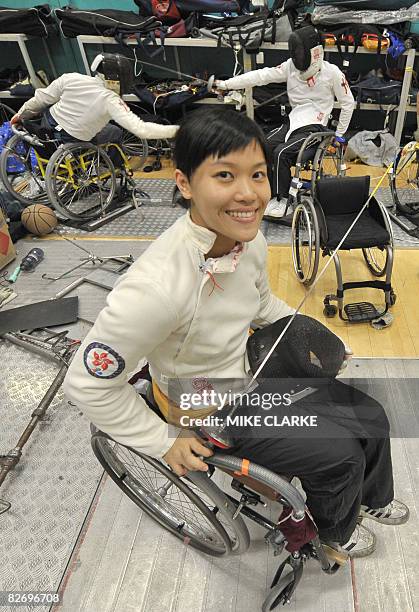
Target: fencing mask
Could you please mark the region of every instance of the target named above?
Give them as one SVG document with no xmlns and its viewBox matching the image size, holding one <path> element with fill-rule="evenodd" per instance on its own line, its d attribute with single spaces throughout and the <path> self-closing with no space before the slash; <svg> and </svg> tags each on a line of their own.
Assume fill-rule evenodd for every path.
<svg viewBox="0 0 419 612">
<path fill-rule="evenodd" d="M 320 35 L 314 27 L 310 26 L 306 26 L 293 32 L 290 36 L 288 42 L 291 58 L 295 67 L 300 73 L 302 80 L 308 80 L 312 78 L 321 70 L 324 54 Z"/>
<path fill-rule="evenodd" d="M 95 57 L 92 63 L 91 68 L 92 73 L 97 75 L 103 79 L 107 88 L 121 95 L 129 93 L 134 80 L 132 67 L 129 59 L 120 54 L 101 53 Z"/>
</svg>

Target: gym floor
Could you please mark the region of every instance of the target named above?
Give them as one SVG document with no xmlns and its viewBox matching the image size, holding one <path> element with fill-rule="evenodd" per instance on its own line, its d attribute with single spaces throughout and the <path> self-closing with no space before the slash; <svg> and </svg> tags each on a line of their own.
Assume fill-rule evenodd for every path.
<svg viewBox="0 0 419 612">
<path fill-rule="evenodd" d="M 17 468 L 7 478 L 0 492 L 0 497 L 13 503 L 11 509 L 0 517 L 0 548 L 2 559 L 0 590 L 59 590 L 63 602 L 52 610 L 98 612 L 134 610 L 138 612 L 258 612 L 279 561 L 263 542 L 264 530 L 247 521 L 252 537 L 251 547 L 245 555 L 223 559 L 209 558 L 184 545 L 153 522 L 106 477 L 90 451 L 88 421 L 75 407 L 68 404 L 60 391 L 41 426 L 34 433 Z M 398 435 L 392 442 L 396 495 L 411 506 L 411 522 L 398 528 L 371 524 L 379 542 L 373 556 L 350 563 L 333 576 L 324 575 L 315 562 L 309 562 L 290 608 L 296 612 L 386 612 L 419 610 L 419 589 L 416 566 L 419 535 L 418 495 L 419 479 L 417 384 L 419 377 L 419 313 L 415 303 L 419 292 L 419 242 L 398 231 L 393 279 L 397 302 L 392 309 L 393 325 L 378 332 L 368 324 L 348 325 L 338 319 L 326 319 L 326 323 L 352 347 L 355 355 L 345 376 L 368 379 L 397 426 Z M 4 427 L 0 433 L 0 453 L 11 449 L 55 375 L 54 366 L 45 366 L 43 359 L 2 340 L 0 347 L 2 374 L 0 386 Z M 151 241 L 183 212 L 168 205 L 155 207 L 142 206 L 143 222 L 134 210 L 91 234 L 62 228 L 63 234 L 97 255 L 141 254 Z M 44 248 L 45 259 L 32 275 L 20 276 L 16 285 L 18 298 L 4 307 L 9 308 L 51 297 L 74 279 L 85 275 L 113 286 L 115 273 L 86 266 L 57 282 L 41 279 L 42 274 L 58 275 L 80 262 L 81 252 L 57 234 L 38 239 L 28 237 L 18 243 L 19 258 L 35 245 Z M 262 228 L 269 243 L 268 273 L 273 291 L 295 307 L 300 302 L 305 291 L 295 278 L 292 266 L 289 230 L 264 223 Z M 107 292 L 87 284 L 78 290 L 81 320 L 69 329 L 70 337 L 82 338 L 104 303 Z M 324 321 L 322 299 L 335 290 L 334 268 L 329 268 L 304 305 L 304 312 Z M 174 170 L 165 159 L 161 172 L 136 175 L 146 190 L 169 194 Z M 342 254 L 344 280 L 369 278 L 363 259 L 355 252 Z M 370 174 L 373 179 L 382 175 L 382 169 L 352 164 L 347 174 Z M 354 291 L 353 298 L 377 302 L 377 295 Z M 272 519 L 280 515 L 279 505 L 269 504 L 265 511 Z"/>
</svg>

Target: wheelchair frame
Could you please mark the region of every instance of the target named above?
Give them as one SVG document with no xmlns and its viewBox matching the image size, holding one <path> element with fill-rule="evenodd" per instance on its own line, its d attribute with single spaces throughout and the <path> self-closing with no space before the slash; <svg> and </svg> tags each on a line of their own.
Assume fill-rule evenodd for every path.
<svg viewBox="0 0 419 612">
<path fill-rule="evenodd" d="M 180 478 L 160 461 L 116 442 L 106 434 L 91 426 L 93 435 L 91 440 L 94 453 L 104 469 L 127 496 L 151 517 L 186 544 L 213 556 L 225 556 L 244 553 L 250 545 L 250 536 L 241 514 L 267 529 L 265 541 L 273 547 L 275 556 L 282 554 L 286 541 L 278 525 L 260 514 L 249 506 L 266 505 L 261 498 L 262 495 L 291 508 L 295 520 L 303 518 L 305 514 L 305 504 L 302 495 L 291 483 L 264 467 L 231 455 L 225 455 L 215 448 L 213 456 L 204 459 L 209 466 L 208 472 L 191 471 L 184 477 Z M 263 612 L 272 610 L 281 604 L 288 603 L 302 577 L 304 564 L 310 558 L 316 559 L 325 573 L 334 574 L 349 559 L 346 555 L 329 548 L 325 549 L 317 534 L 314 539 L 299 550 L 288 555 L 280 564 L 271 584 L 271 589 L 262 606 Z M 231 486 L 241 494 L 240 500 L 224 493 L 212 479 L 216 468 L 233 476 Z M 192 512 L 187 511 L 181 497 L 179 510 L 175 503 L 179 495 L 186 497 L 194 507 Z M 204 528 L 197 524 L 197 511 L 204 517 Z M 152 475 L 144 474 L 144 466 L 155 471 Z M 214 531 L 211 535 L 208 525 Z"/>
</svg>

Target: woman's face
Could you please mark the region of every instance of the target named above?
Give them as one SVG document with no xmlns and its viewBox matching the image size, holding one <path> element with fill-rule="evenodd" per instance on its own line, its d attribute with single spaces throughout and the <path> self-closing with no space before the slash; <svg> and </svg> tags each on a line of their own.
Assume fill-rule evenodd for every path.
<svg viewBox="0 0 419 612">
<path fill-rule="evenodd" d="M 217 238 L 212 249 L 207 255 L 213 257 L 219 257 L 231 251 L 236 242 L 248 242 L 255 238 L 271 193 L 267 173 L 267 165 L 263 151 L 258 141 L 252 141 L 246 148 L 235 151 L 219 158 L 211 157 L 206 159 L 194 172 L 190 180 L 178 169 L 175 175 L 177 184 L 184 198 L 191 200 L 191 218 L 195 223 L 216 233 Z"/>
</svg>

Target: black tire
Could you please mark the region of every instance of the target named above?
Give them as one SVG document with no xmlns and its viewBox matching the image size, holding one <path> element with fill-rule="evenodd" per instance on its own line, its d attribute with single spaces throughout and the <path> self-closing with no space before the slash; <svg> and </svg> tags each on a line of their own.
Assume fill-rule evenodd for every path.
<svg viewBox="0 0 419 612">
<path fill-rule="evenodd" d="M 292 254 L 295 273 L 299 281 L 306 286 L 310 286 L 313 283 L 318 271 L 320 251 L 320 233 L 316 211 L 311 201 L 304 200 L 300 203 L 298 203 L 294 211 L 292 226 Z"/>
<path fill-rule="evenodd" d="M 123 135 L 122 140 L 121 147 L 123 151 L 128 158 L 138 158 L 138 161 L 135 167 L 136 171 L 140 170 L 143 166 L 149 154 L 149 149 L 147 140 L 139 138 L 127 130 L 123 129 Z"/>
<path fill-rule="evenodd" d="M 102 147 L 83 143 L 69 143 L 59 147 L 51 157 L 48 163 L 46 173 L 46 189 L 51 204 L 60 215 L 68 220 L 85 221 L 94 219 L 103 215 L 112 203 L 116 188 L 116 178 L 114 166 L 109 156 Z"/>
<path fill-rule="evenodd" d="M 35 154 L 31 146 L 23 140 L 17 135 L 13 135 L 2 150 L 0 157 L 0 178 L 6 190 L 15 198 L 20 202 L 27 206 L 33 204 L 48 204 L 48 199 L 46 188 L 46 182 L 43 175 L 44 167 L 42 169 L 34 164 Z"/>
<path fill-rule="evenodd" d="M 397 295 L 393 292 L 395 291 L 391 290 L 390 295 L 390 306 L 394 306 L 395 305 L 397 300 Z"/>
<path fill-rule="evenodd" d="M 287 597 L 287 591 L 294 581 L 294 575 L 292 571 L 281 578 L 276 586 L 272 588 L 267 597 L 263 603 L 262 608 L 262 612 L 269 612 L 273 610 L 280 605 L 285 605 Z"/>
<path fill-rule="evenodd" d="M 372 247 L 368 248 L 363 248 L 362 251 L 366 264 L 368 268 L 373 275 L 377 277 L 382 277 L 386 272 L 388 260 L 388 248 L 384 246 L 383 250 L 378 247 Z"/>
<path fill-rule="evenodd" d="M 397 165 L 392 173 L 390 182 L 393 199 L 398 210 L 404 214 L 416 214 L 419 210 L 419 150 L 415 148 L 399 158 Z"/>
<path fill-rule="evenodd" d="M 341 147 L 336 148 L 334 153 L 329 150 L 331 139 L 325 138 L 320 144 L 317 149 L 313 161 L 312 184 L 312 195 L 314 196 L 316 189 L 316 185 L 317 181 L 323 178 L 344 176 L 346 172 L 345 165 L 343 161 L 343 152 Z"/>
<path fill-rule="evenodd" d="M 10 120 L 16 113 L 13 109 L 6 105 L 2 103 L 0 103 L 0 126 L 5 122 Z"/>
<path fill-rule="evenodd" d="M 92 448 L 97 458 L 108 474 L 127 496 L 151 517 L 177 537 L 197 549 L 213 556 L 226 556 L 232 553 L 238 554 L 248 549 L 250 539 L 247 528 L 241 516 L 231 519 L 236 507 L 205 473 L 191 472 L 186 479 L 181 479 L 158 460 L 117 443 L 101 432 L 97 432 L 92 437 Z M 203 525 L 197 524 L 198 519 Z"/>
<path fill-rule="evenodd" d="M 328 318 L 333 318 L 337 313 L 337 307 L 334 305 L 325 305 L 323 311 L 324 316 Z"/>
</svg>

